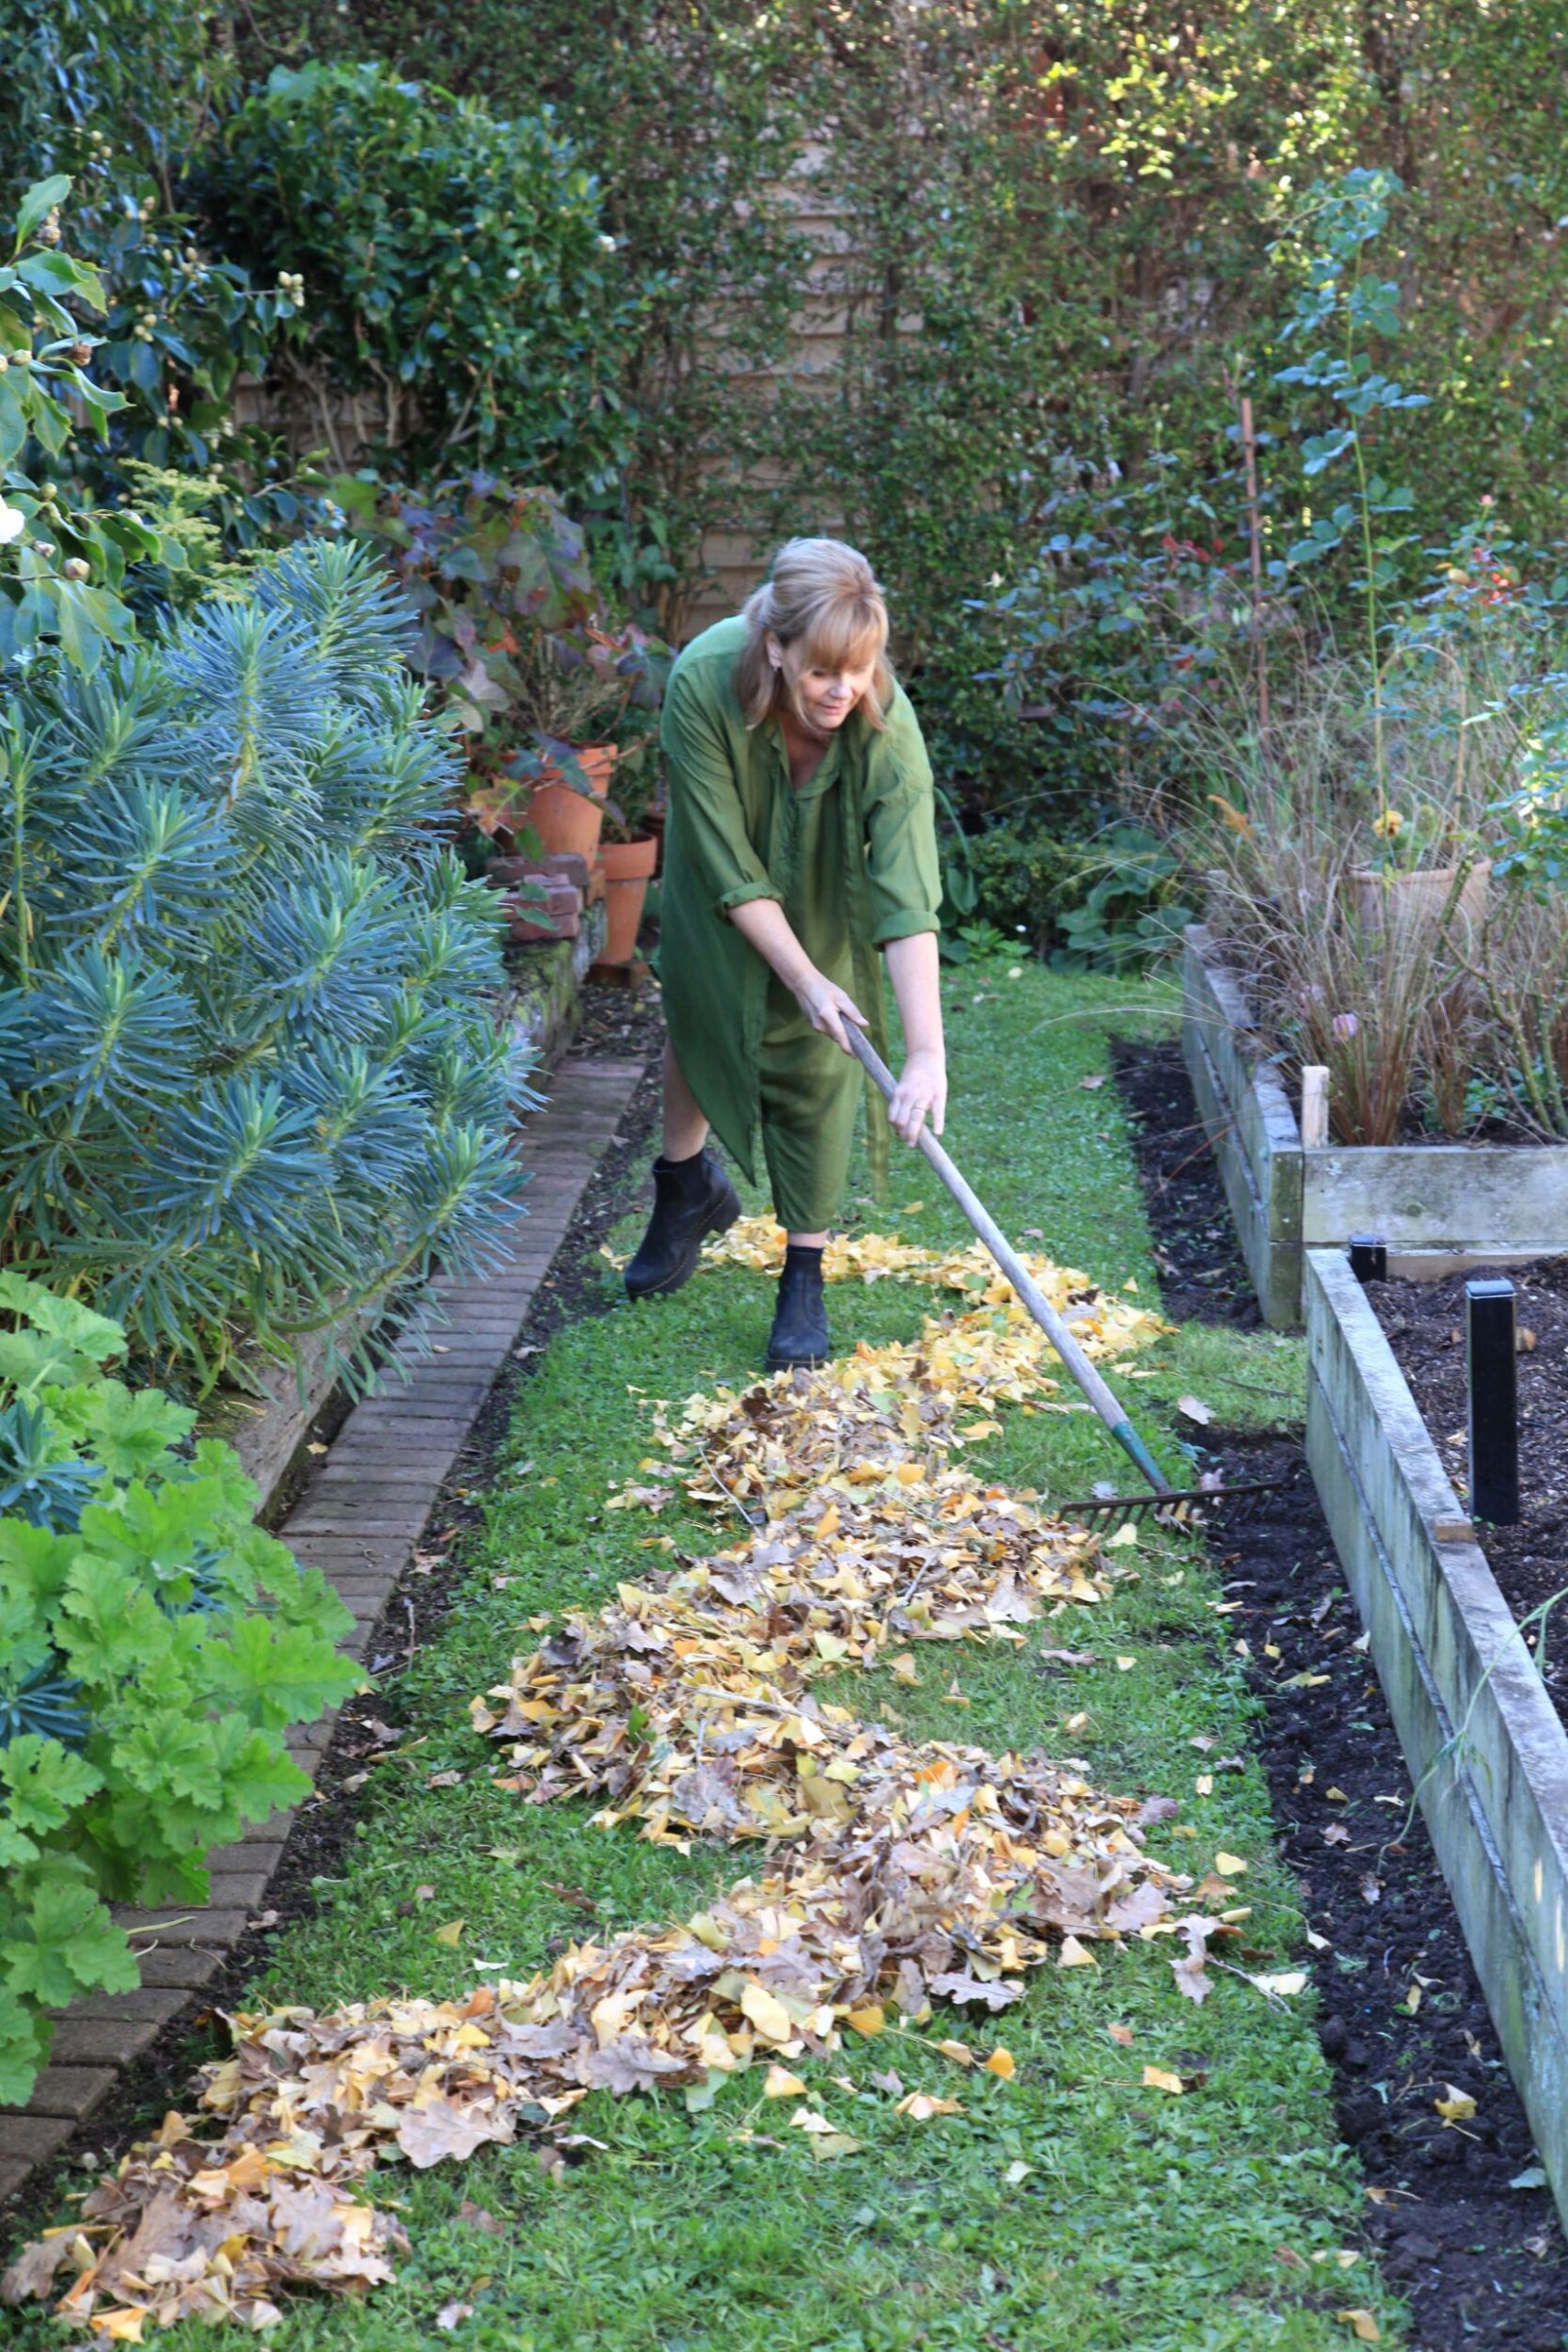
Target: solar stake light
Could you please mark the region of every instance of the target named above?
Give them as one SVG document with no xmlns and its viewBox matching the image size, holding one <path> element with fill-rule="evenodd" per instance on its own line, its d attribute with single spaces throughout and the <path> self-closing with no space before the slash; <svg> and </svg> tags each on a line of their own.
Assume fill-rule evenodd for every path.
<svg viewBox="0 0 1568 2352">
<path fill-rule="evenodd" d="M 1515 1525 L 1519 1518 L 1516 1331 L 1516 1300 L 1513 1283 L 1505 1278 L 1475 1278 L 1465 1283 L 1466 1313 L 1470 1505 L 1472 1518 L 1497 1525 Z"/>
<path fill-rule="evenodd" d="M 1348 1244 L 1352 1272 L 1361 1283 L 1387 1279 L 1386 1246 L 1382 1237 L 1372 1234 L 1351 1234 Z"/>
</svg>

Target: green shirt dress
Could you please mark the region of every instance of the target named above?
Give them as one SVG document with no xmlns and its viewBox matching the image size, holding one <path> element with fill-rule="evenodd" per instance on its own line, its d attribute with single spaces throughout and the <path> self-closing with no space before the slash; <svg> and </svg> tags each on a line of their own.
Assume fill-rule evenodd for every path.
<svg viewBox="0 0 1568 2352">
<path fill-rule="evenodd" d="M 759 1133 L 779 1221 L 797 1232 L 826 1229 L 841 1210 L 862 1076 L 858 1064 L 812 1028 L 792 996 L 729 919 L 733 908 L 761 898 L 779 901 L 811 961 L 855 999 L 885 1053 L 885 1011 L 879 950 L 892 940 L 939 930 L 941 885 L 930 766 L 911 704 L 895 689 L 879 732 L 855 713 L 831 740 L 817 771 L 798 790 L 792 787 L 785 743 L 776 718 L 747 729 L 734 683 L 746 627 L 737 617 L 713 626 L 685 647 L 671 675 L 660 728 L 670 798 L 660 903 L 660 976 L 669 1037 L 680 1069 L 721 1143 L 751 1178 Z M 887 1130 L 880 1096 L 866 1085 L 874 1175 L 886 1166 Z"/>
</svg>

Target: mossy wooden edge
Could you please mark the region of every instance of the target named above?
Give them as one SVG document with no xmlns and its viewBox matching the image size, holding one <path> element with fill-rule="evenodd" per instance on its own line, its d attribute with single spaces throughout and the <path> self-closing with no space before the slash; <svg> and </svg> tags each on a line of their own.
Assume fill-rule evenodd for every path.
<svg viewBox="0 0 1568 2352">
<path fill-rule="evenodd" d="M 1386 1337 L 1341 1251 L 1310 1248 L 1304 1257 L 1308 1361 L 1307 1456 L 1339 1556 L 1370 1638 L 1370 1648 L 1461 1925 L 1558 2203 L 1568 2220 L 1568 1739 L 1445 1470 Z"/>
</svg>

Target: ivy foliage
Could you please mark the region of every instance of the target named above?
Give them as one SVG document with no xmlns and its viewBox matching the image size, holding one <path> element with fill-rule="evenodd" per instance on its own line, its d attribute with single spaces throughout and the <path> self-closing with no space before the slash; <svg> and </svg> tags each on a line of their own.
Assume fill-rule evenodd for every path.
<svg viewBox="0 0 1568 2352">
<path fill-rule="evenodd" d="M 205 1392 L 247 1339 L 276 1359 L 376 1297 L 405 1301 L 438 1256 L 451 1266 L 483 1262 L 516 1176 L 507 1138 L 523 1075 L 496 1012 L 503 977 L 495 901 L 445 847 L 455 763 L 404 664 L 413 617 L 371 553 L 348 544 L 304 542 L 235 598 L 200 602 L 157 640 L 109 655 L 90 680 L 61 668 L 26 679 L 0 716 L 0 1190 L 12 1264 L 55 1279 L 126 1325 L 139 1359 Z"/>
<path fill-rule="evenodd" d="M 264 279 L 301 283 L 306 330 L 278 352 L 279 378 L 303 397 L 309 432 L 326 435 L 341 463 L 334 404 L 363 397 L 362 439 L 398 452 L 404 469 L 449 469 L 455 457 L 543 473 L 555 482 L 603 490 L 625 453 L 624 355 L 640 330 L 641 308 L 603 223 L 598 183 L 569 139 L 545 112 L 501 119 L 481 103 L 405 80 L 375 62 L 337 66 L 312 61 L 295 72 L 280 67 L 230 117 L 202 164 L 202 203 L 225 248 Z"/>
<path fill-rule="evenodd" d="M 282 1733 L 345 1697 L 359 1671 L 334 1648 L 353 1621 L 323 1578 L 252 1523 L 256 1496 L 230 1448 L 212 1439 L 189 1446 L 195 1413 L 153 1389 L 133 1389 L 104 1369 L 125 1357 L 125 1333 L 91 1310 L 8 1272 L 0 1275 L 0 2106 L 24 2104 L 51 2046 L 50 2012 L 89 1989 L 130 1990 L 139 1979 L 129 1938 L 104 1908 L 109 1901 L 199 1903 L 207 1898 L 206 1854 L 307 1792 L 309 1780 L 288 1758 Z"/>
</svg>

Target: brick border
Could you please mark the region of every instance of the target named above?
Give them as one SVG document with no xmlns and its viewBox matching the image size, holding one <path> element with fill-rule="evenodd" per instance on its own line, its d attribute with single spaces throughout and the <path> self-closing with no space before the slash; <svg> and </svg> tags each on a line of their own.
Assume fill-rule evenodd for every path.
<svg viewBox="0 0 1568 2352">
<path fill-rule="evenodd" d="M 534 1296 L 569 1229 L 582 1193 L 645 1074 L 643 1062 L 567 1057 L 553 1074 L 545 1104 L 523 1123 L 526 1210 L 512 1228 L 506 1261 L 491 1276 L 434 1285 L 440 1325 L 429 1353 L 413 1341 L 399 1342 L 392 1359 L 408 1372 L 356 1405 L 277 1532 L 305 1562 L 322 1567 L 356 1619 L 343 1647 L 362 1661 L 390 1595 L 409 1565 L 434 1505 L 528 1317 Z M 0 2207 L 16 2198 L 35 2169 L 55 2156 L 113 2088 L 119 2071 L 144 2053 L 214 1975 L 262 1901 L 294 1816 L 277 1812 L 243 1839 L 210 1855 L 210 1900 L 198 1909 L 116 1910 L 117 1921 L 145 1937 L 138 1989 L 123 1994 L 96 1994 L 72 2006 L 59 2020 L 52 2057 L 26 2108 L 0 2110 Z M 334 1735 L 336 1713 L 293 1732 L 288 1753 L 312 1777 Z"/>
</svg>

